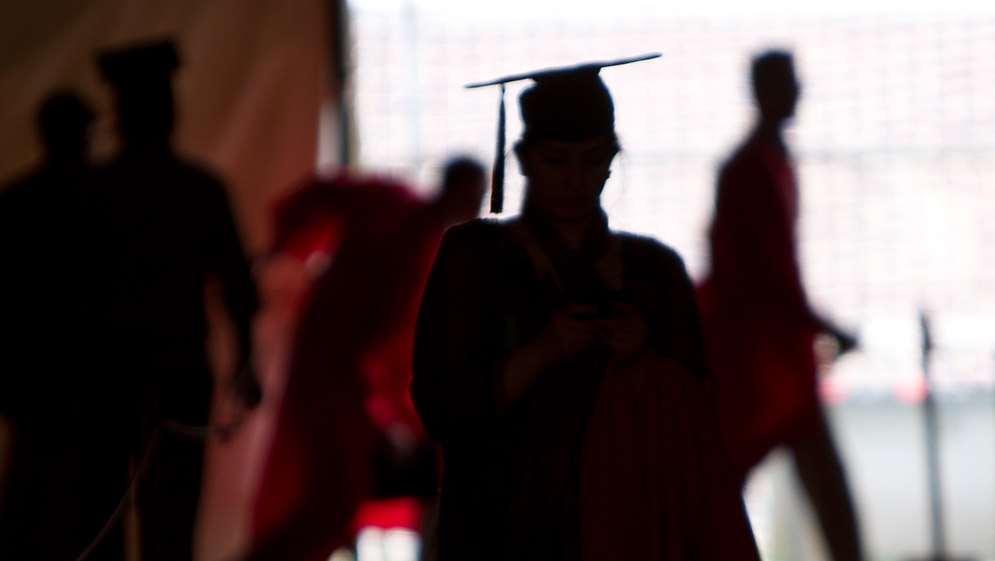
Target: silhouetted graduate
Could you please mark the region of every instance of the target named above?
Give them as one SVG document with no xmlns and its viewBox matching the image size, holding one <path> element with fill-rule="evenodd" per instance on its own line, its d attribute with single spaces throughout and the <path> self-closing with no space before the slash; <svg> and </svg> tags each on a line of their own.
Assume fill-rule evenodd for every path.
<svg viewBox="0 0 995 561">
<path fill-rule="evenodd" d="M 344 170 L 335 179 L 308 182 L 277 205 L 275 251 L 306 258 L 319 251 L 330 254 L 331 264 L 316 277 L 301 311 L 275 436 L 254 511 L 254 546 L 248 558 L 255 560 L 324 561 L 335 548 L 352 543 L 354 517 L 362 502 L 390 496 L 433 496 L 437 485 L 434 452 L 407 394 L 418 302 L 444 229 L 477 216 L 484 190 L 484 170 L 474 161 L 458 159 L 448 162 L 440 193 L 430 201 L 421 200 L 403 183 L 376 177 L 362 177 Z"/>
<path fill-rule="evenodd" d="M 740 497 L 728 473 L 706 383 L 707 374 L 693 289 L 678 254 L 655 240 L 610 230 L 599 199 L 619 145 L 614 126 L 614 104 L 598 71 L 636 59 L 543 71 L 500 79 L 484 85 L 527 79 L 535 81 L 519 98 L 524 130 L 514 149 L 527 183 L 521 217 L 510 221 L 478 220 L 450 230 L 444 237 L 422 301 L 417 327 L 412 394 L 429 436 L 441 443 L 444 459 L 437 557 L 446 560 L 564 559 L 749 560 L 758 557 Z M 503 142 L 499 142 L 496 188 L 503 170 Z M 501 210 L 499 191 L 492 201 L 492 210 Z"/>
<path fill-rule="evenodd" d="M 145 437 L 135 453 L 140 455 L 154 427 L 165 419 L 194 426 L 207 424 L 213 383 L 206 356 L 205 292 L 208 286 L 218 288 L 237 333 L 239 375 L 234 382 L 247 391 L 241 395 L 250 404 L 258 398 L 249 364 L 251 352 L 250 320 L 257 306 L 255 289 L 224 186 L 211 171 L 176 154 L 170 142 L 175 119 L 171 75 L 180 63 L 172 43 L 160 42 L 104 53 L 99 60 L 101 72 L 114 88 L 122 148 L 119 156 L 101 171 L 98 213 L 102 221 L 102 258 L 106 284 L 99 316 L 105 338 L 115 346 L 110 367 L 135 378 L 141 385 Z M 139 486 L 137 499 L 144 561 L 191 559 L 191 542 L 200 488 L 204 442 L 166 433 L 159 442 L 148 477 Z"/>
<path fill-rule="evenodd" d="M 93 258 L 97 244 L 93 236 L 92 198 L 95 178 L 89 162 L 89 129 L 93 114 L 74 93 L 57 93 L 45 100 L 38 115 L 46 160 L 37 171 L 0 193 L 0 411 L 12 423 L 14 442 L 9 478 L 0 511 L 0 559 L 74 560 L 89 545 L 112 514 L 126 487 L 131 441 L 137 428 L 133 396 L 127 383 L 105 368 L 97 350 L 102 343 L 91 321 L 95 292 L 102 281 Z M 117 525 L 95 552 L 93 559 L 122 559 L 124 554 L 121 528 Z"/>
<path fill-rule="evenodd" d="M 752 67 L 753 88 L 759 113 L 756 128 L 723 166 L 719 174 L 714 215 L 710 228 L 711 272 L 699 291 L 710 364 L 718 381 L 722 430 L 740 484 L 771 449 L 782 444 L 791 448 L 798 471 L 823 526 L 834 560 L 859 560 L 860 549 L 855 520 L 839 458 L 832 443 L 817 392 L 817 368 L 813 345 L 816 334 L 826 331 L 836 338 L 842 351 L 853 347 L 855 340 L 816 314 L 810 307 L 802 285 L 796 251 L 796 224 L 799 208 L 799 195 L 794 166 L 783 138 L 784 123 L 793 116 L 799 94 L 791 54 L 774 51 L 755 57 Z"/>
</svg>

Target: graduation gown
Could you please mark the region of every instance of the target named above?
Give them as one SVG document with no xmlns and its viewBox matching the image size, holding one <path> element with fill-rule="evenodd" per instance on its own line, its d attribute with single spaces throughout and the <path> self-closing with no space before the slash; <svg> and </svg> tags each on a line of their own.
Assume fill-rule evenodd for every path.
<svg viewBox="0 0 995 561">
<path fill-rule="evenodd" d="M 624 559 L 755 558 L 755 549 L 740 499 L 728 477 L 705 382 L 707 376 L 693 291 L 681 261 L 673 251 L 650 239 L 610 232 L 603 218 L 578 252 L 567 251 L 550 225 L 527 213 L 522 219 L 508 223 L 479 220 L 450 230 L 444 238 L 423 298 L 416 335 L 412 395 L 429 435 L 441 443 L 444 457 L 437 554 L 439 559 Z M 625 367 L 600 343 L 544 371 L 523 397 L 502 412 L 495 403 L 495 381 L 508 354 L 537 335 L 562 303 L 583 302 L 609 309 L 615 299 L 635 304 L 647 320 L 650 332 L 643 358 Z M 706 535 L 738 552 L 731 557 L 707 554 Z M 632 406 L 640 391 L 646 396 L 640 413 Z M 663 439 L 642 438 L 650 433 L 668 435 Z M 709 485 L 720 491 L 707 498 Z M 663 461 L 645 461 L 648 453 Z M 628 482 L 630 473 L 643 474 Z"/>
<path fill-rule="evenodd" d="M 795 229 L 798 211 L 798 189 L 794 170 L 788 156 L 771 143 L 756 135 L 750 137 L 721 169 L 717 188 L 715 213 L 709 232 L 711 251 L 711 273 L 698 290 L 710 362 L 719 386 L 721 427 L 740 482 L 773 446 L 790 442 L 817 421 L 818 407 L 813 341 L 821 323 L 809 306 L 802 284 L 796 252 Z"/>
</svg>

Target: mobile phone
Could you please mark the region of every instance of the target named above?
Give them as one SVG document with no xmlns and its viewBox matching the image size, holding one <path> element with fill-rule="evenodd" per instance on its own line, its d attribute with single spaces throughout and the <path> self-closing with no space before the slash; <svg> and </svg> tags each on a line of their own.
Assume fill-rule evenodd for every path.
<svg viewBox="0 0 995 561">
<path fill-rule="evenodd" d="M 598 309 L 594 312 L 578 314 L 573 317 L 587 321 L 592 321 L 598 319 L 609 318 L 613 316 L 615 300 L 613 299 L 609 299 L 599 302 L 590 304 Z"/>
</svg>

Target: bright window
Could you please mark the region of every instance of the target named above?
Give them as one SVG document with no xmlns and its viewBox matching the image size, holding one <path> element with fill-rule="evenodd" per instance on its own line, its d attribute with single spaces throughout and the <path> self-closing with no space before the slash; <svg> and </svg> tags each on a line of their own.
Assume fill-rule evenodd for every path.
<svg viewBox="0 0 995 561">
<path fill-rule="evenodd" d="M 798 162 L 801 189 L 800 252 L 807 290 L 815 306 L 859 334 L 862 350 L 839 360 L 826 380 L 827 395 L 846 403 L 865 400 L 914 405 L 921 397 L 920 310 L 929 312 L 936 348 L 931 365 L 936 388 L 948 402 L 982 400 L 981 419 L 991 419 L 991 393 L 995 379 L 995 97 L 995 4 L 954 0 L 929 9 L 909 2 L 842 1 L 817 3 L 760 0 L 752 2 L 512 1 L 497 3 L 433 0 L 353 0 L 351 4 L 356 66 L 355 89 L 360 163 L 370 169 L 388 170 L 429 186 L 446 155 L 466 151 L 489 163 L 493 160 L 498 90 L 464 90 L 462 85 L 532 69 L 662 51 L 663 59 L 602 71 L 615 100 L 617 128 L 624 150 L 602 199 L 613 227 L 653 235 L 682 253 L 693 276 L 701 279 L 707 268 L 705 233 L 710 215 L 716 169 L 747 131 L 753 117 L 746 75 L 750 56 L 770 46 L 793 50 L 804 93 L 788 138 Z M 992 419 L 977 438 L 988 479 L 968 482 L 982 506 L 970 511 L 990 530 L 995 520 Z M 522 184 L 512 155 L 506 169 L 506 209 L 517 210 Z M 520 132 L 516 84 L 507 91 L 509 147 Z M 962 550 L 995 557 L 992 539 L 960 535 Z M 869 541 L 886 558 L 904 552 L 878 536 Z M 887 518 L 865 497 L 871 527 Z M 946 443 L 960 435 L 948 423 Z M 842 448 L 859 449 L 842 434 Z M 920 517 L 914 532 L 926 533 Z M 923 461 L 916 451 L 909 462 Z"/>
</svg>

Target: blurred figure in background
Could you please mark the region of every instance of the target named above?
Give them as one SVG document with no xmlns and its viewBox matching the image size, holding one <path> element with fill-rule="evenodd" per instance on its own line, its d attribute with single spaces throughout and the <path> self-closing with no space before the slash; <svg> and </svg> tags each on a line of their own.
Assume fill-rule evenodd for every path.
<svg viewBox="0 0 995 561">
<path fill-rule="evenodd" d="M 170 76 L 180 63 L 173 44 L 164 41 L 105 53 L 99 61 L 103 75 L 114 87 L 122 150 L 100 173 L 95 212 L 99 223 L 100 246 L 98 269 L 103 277 L 94 319 L 103 338 L 105 367 L 121 379 L 140 409 L 141 440 L 135 446 L 136 460 L 151 453 L 148 473 L 139 483 L 136 501 L 139 518 L 143 561 L 192 559 L 192 539 L 199 498 L 205 446 L 203 440 L 165 431 L 155 440 L 152 436 L 165 420 L 200 427 L 207 424 L 214 382 L 205 350 L 207 294 L 222 298 L 236 335 L 236 376 L 231 380 L 242 403 L 252 406 L 259 400 L 258 388 L 250 362 L 252 347 L 249 324 L 257 306 L 255 288 L 223 182 L 212 172 L 178 155 L 171 147 L 175 110 Z"/>
<path fill-rule="evenodd" d="M 0 507 L 0 559 L 69 560 L 81 554 L 111 516 L 126 487 L 131 443 L 137 424 L 132 410 L 133 398 L 95 350 L 106 343 L 90 321 L 95 310 L 93 296 L 102 281 L 92 258 L 100 248 L 93 236 L 95 223 L 92 214 L 95 175 L 90 166 L 90 125 L 94 114 L 74 93 L 57 93 L 45 100 L 38 115 L 45 151 L 45 162 L 37 172 L 5 189 L 0 198 L 0 411 L 15 429 L 10 473 Z M 118 523 L 90 559 L 120 560 L 124 557 L 123 534 Z"/>
<path fill-rule="evenodd" d="M 325 561 L 333 550 L 352 543 L 357 523 L 378 524 L 376 516 L 356 521 L 361 505 L 375 499 L 402 496 L 434 496 L 437 480 L 434 453 L 408 397 L 415 320 L 423 286 L 441 236 L 448 227 L 476 217 L 484 190 L 484 168 L 470 159 L 455 159 L 446 165 L 440 193 L 432 201 L 422 201 L 404 184 L 375 177 L 359 177 L 343 172 L 331 180 L 315 180 L 294 191 L 276 207 L 276 237 L 272 252 L 292 254 L 319 265 L 298 321 L 276 431 L 254 511 L 252 560 Z"/>
<path fill-rule="evenodd" d="M 797 178 L 783 135 L 784 124 L 794 113 L 800 90 L 794 72 L 792 55 L 774 50 L 754 58 L 752 65 L 752 83 L 759 116 L 755 129 L 720 170 L 711 233 L 711 272 L 698 291 L 710 363 L 718 382 L 723 435 L 741 485 L 752 470 L 774 446 L 787 445 L 792 452 L 797 471 L 818 516 L 834 561 L 853 561 L 862 558 L 855 513 L 841 462 L 833 443 L 817 390 L 817 367 L 814 345 L 816 335 L 823 332 L 833 337 L 842 353 L 856 345 L 855 339 L 816 314 L 810 307 L 802 285 L 796 251 L 796 222 L 799 209 Z"/>
</svg>

